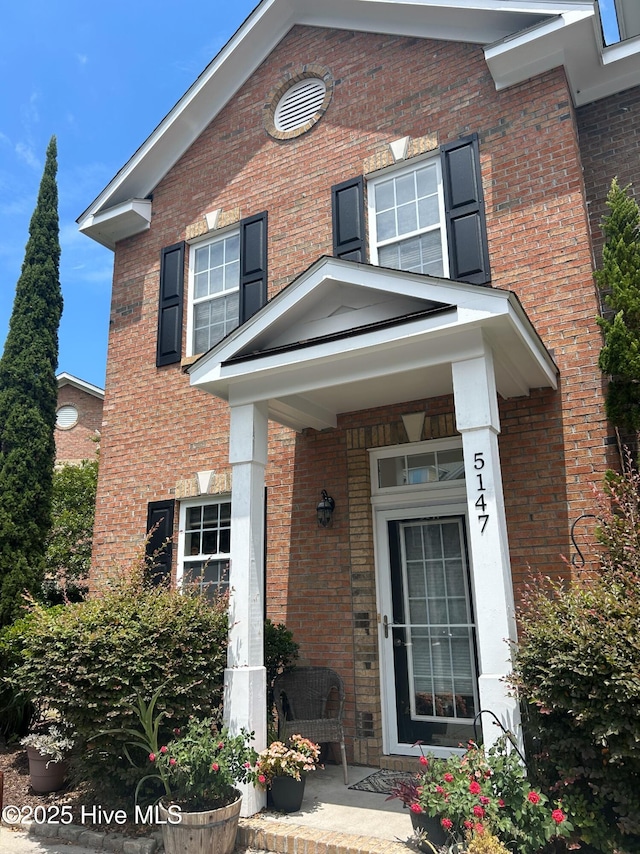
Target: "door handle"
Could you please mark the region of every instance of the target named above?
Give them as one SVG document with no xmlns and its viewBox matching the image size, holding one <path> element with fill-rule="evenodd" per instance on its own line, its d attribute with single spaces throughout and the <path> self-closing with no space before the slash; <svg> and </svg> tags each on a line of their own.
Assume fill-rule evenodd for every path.
<svg viewBox="0 0 640 854">
<path fill-rule="evenodd" d="M 389 631 L 389 627 L 387 615 L 384 615 L 383 620 L 383 626 L 385 640 L 389 635 L 388 629 Z"/>
</svg>

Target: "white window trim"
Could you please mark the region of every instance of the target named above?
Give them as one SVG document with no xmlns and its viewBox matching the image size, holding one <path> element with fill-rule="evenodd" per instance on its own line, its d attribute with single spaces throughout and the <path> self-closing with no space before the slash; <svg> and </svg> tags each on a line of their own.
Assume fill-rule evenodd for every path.
<svg viewBox="0 0 640 854">
<path fill-rule="evenodd" d="M 209 232 L 201 238 L 189 242 L 188 279 L 187 324 L 187 357 L 203 355 L 195 352 L 194 341 L 194 305 L 196 304 L 194 299 L 195 289 L 195 256 L 196 250 L 220 240 L 224 240 L 235 233 L 240 234 L 239 224 L 235 223 L 234 225 L 224 229 L 216 230 L 215 233 Z M 238 276 L 238 288 L 225 291 L 215 298 L 220 298 L 239 291 L 240 287 L 240 276 Z"/>
<path fill-rule="evenodd" d="M 382 487 L 378 486 L 378 460 L 405 455 L 409 456 L 447 450 L 462 449 L 462 440 L 459 436 L 436 440 L 427 440 L 415 443 L 408 443 L 380 448 L 369 449 L 371 493 L 371 502 L 374 507 L 392 506 L 397 507 L 407 502 L 413 503 L 420 497 L 433 501 L 436 494 L 439 501 L 460 500 L 466 498 L 465 479 L 446 481 L 436 481 L 429 483 L 405 484 L 400 486 Z"/>
<path fill-rule="evenodd" d="M 392 177 L 397 177 L 414 172 L 431 161 L 435 162 L 437 176 L 438 198 L 443 271 L 442 277 L 449 278 L 449 257 L 447 240 L 442 169 L 439 150 L 426 155 L 397 164 L 372 173 L 367 176 L 368 237 L 370 264 L 379 266 L 379 257 L 378 250 L 380 243 L 377 239 L 375 200 L 375 185 Z M 392 241 L 385 241 L 383 245 L 391 245 L 424 233 L 428 233 L 428 230 L 418 230 Z"/>
<path fill-rule="evenodd" d="M 192 499 L 179 500 L 179 522 L 176 579 L 177 590 L 181 590 L 183 586 L 185 555 L 186 523 L 187 510 L 192 507 L 214 504 L 231 503 L 231 494 L 224 494 L 220 495 L 202 495 Z M 231 553 L 227 554 L 218 553 L 209 555 L 198 554 L 197 560 L 210 560 L 214 561 L 223 560 L 231 561 Z"/>
</svg>

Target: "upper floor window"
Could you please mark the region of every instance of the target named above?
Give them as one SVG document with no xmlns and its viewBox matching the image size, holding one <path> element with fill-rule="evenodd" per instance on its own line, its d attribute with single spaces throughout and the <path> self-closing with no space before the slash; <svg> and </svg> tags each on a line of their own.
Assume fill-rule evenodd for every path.
<svg viewBox="0 0 640 854">
<path fill-rule="evenodd" d="M 368 187 L 371 262 L 381 266 L 438 276 L 448 276 L 448 268 L 444 204 L 440 159 L 435 157 L 384 175 L 370 181 Z"/>
<path fill-rule="evenodd" d="M 190 355 L 204 353 L 239 325 L 240 244 L 240 235 L 237 230 L 202 244 L 193 245 L 190 250 L 189 285 L 188 347 Z"/>
</svg>

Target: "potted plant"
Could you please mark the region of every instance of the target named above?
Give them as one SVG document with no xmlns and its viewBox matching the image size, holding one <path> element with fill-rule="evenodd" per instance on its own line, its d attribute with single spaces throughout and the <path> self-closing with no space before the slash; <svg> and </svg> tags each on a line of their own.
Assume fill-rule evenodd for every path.
<svg viewBox="0 0 640 854">
<path fill-rule="evenodd" d="M 142 785 L 149 779 L 161 780 L 165 795 L 160 799 L 158 807 L 162 822 L 163 841 L 166 854 L 185 854 L 210 850 L 220 854 L 229 854 L 234 849 L 242 796 L 236 785 L 255 780 L 254 763 L 257 755 L 250 745 L 251 736 L 244 731 L 232 737 L 225 727 L 221 729 L 209 718 L 201 719 L 191 718 L 184 729 L 176 729 L 172 740 L 149 753 L 148 758 L 154 772 L 147 775 L 138 784 L 136 798 Z"/>
<path fill-rule="evenodd" d="M 471 846 L 475 838 L 487 834 L 496 839 L 495 845 L 502 844 L 523 854 L 538 854 L 553 838 L 570 836 L 573 826 L 559 803 L 552 804 L 544 794 L 531 786 L 526 775 L 526 769 L 516 752 L 507 750 L 507 739 L 503 737 L 487 751 L 470 741 L 464 755 L 457 754 L 444 759 L 426 755 L 420 757 L 421 770 L 414 780 L 396 787 L 390 796 L 400 798 L 409 807 L 419 843 L 426 850 L 435 850 L 434 846 L 443 844 L 431 833 L 420 832 L 420 819 L 437 819 L 450 845 L 457 846 L 456 850 L 475 850 L 482 846 L 480 839 Z"/>
<path fill-rule="evenodd" d="M 258 755 L 256 770 L 258 784 L 264 788 L 270 789 L 274 808 L 283 812 L 294 812 L 300 809 L 304 794 L 306 774 L 316 769 L 320 751 L 319 746 L 300 735 L 293 734 L 286 743 L 275 741 Z"/>
<path fill-rule="evenodd" d="M 21 739 L 21 745 L 27 748 L 31 786 L 35 792 L 42 793 L 57 791 L 63 786 L 68 767 L 66 759 L 68 753 L 74 745 L 74 740 L 67 727 L 63 724 L 50 724 L 49 727 L 37 729 Z"/>
<path fill-rule="evenodd" d="M 133 709 L 141 729 L 127 728 L 102 731 L 96 735 L 118 734 L 127 736 L 129 745 L 146 752 L 149 772 L 140 779 L 135 790 L 136 805 L 143 789 L 152 781 L 160 785 L 161 793 L 157 801 L 157 811 L 162 823 L 162 831 L 165 854 L 200 854 L 205 850 L 217 854 L 230 854 L 235 845 L 242 795 L 236 785 L 256 781 L 255 762 L 258 754 L 250 745 L 253 735 L 243 730 L 235 737 L 210 718 L 198 719 L 192 716 L 184 728 L 173 728 L 173 737 L 162 743 L 161 725 L 168 712 L 163 710 L 156 715 L 155 708 L 164 686 L 160 686 L 148 703 L 139 692 Z M 129 762 L 136 767 L 129 751 L 125 749 Z"/>
</svg>

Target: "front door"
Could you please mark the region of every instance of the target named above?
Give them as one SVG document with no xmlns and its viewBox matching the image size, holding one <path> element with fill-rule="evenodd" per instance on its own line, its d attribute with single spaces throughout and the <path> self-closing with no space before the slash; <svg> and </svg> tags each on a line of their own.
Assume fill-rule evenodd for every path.
<svg viewBox="0 0 640 854">
<path fill-rule="evenodd" d="M 478 710 L 475 631 L 470 590 L 464 515 L 434 517 L 387 519 L 391 602 L 385 628 L 388 664 L 393 673 L 394 696 L 392 700 L 395 732 L 390 735 L 397 745 L 412 746 L 418 741 L 437 748 L 456 748 L 474 736 L 473 720 Z"/>
</svg>

